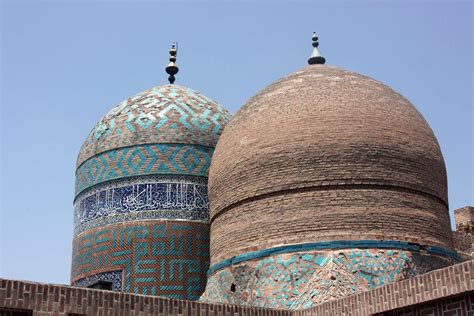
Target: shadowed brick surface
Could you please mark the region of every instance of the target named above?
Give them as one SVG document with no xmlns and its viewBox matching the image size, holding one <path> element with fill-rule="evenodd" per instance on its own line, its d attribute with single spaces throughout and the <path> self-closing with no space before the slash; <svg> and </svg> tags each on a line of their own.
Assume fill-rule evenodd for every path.
<svg viewBox="0 0 474 316">
<path fill-rule="evenodd" d="M 466 207 L 455 209 L 454 212 L 456 227 L 457 230 L 469 229 L 473 226 L 474 218 L 474 207 L 470 206 L 466 206 Z"/>
<path fill-rule="evenodd" d="M 468 259 L 472 258 L 474 252 L 473 245 L 474 219 L 474 207 L 470 206 L 467 206 L 462 208 L 454 210 L 455 221 L 456 225 L 456 231 L 453 232 L 453 239 L 455 248 L 464 258 Z"/>
<path fill-rule="evenodd" d="M 406 308 L 404 309 L 378 314 L 378 316 L 443 316 L 466 315 L 466 316 L 474 314 L 474 294 L 471 293 L 433 302 L 427 304 L 423 304 L 419 306 Z"/>
</svg>

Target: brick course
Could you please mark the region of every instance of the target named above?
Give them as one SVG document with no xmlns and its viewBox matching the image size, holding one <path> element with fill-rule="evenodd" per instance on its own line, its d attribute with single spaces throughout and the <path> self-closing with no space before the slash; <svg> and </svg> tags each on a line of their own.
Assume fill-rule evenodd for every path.
<svg viewBox="0 0 474 316">
<path fill-rule="evenodd" d="M 474 314 L 474 294 L 470 293 L 449 298 L 428 303 L 413 307 L 411 307 L 389 312 L 377 314 L 377 316 L 428 316 L 426 315 L 438 316 L 470 315 Z"/>
<path fill-rule="evenodd" d="M 341 299 L 328 302 L 307 310 L 291 311 L 266 309 L 229 305 L 220 305 L 170 299 L 159 297 L 71 287 L 63 285 L 46 284 L 14 280 L 0 279 L 0 315 L 8 309 L 25 310 L 33 310 L 33 316 L 54 315 L 67 315 L 72 313 L 82 315 L 154 315 L 169 316 L 173 315 L 228 316 L 246 315 L 253 316 L 264 316 L 355 315 L 365 315 L 385 313 L 402 309 L 419 308 L 429 306 L 444 306 L 448 303 L 458 302 L 456 306 L 450 305 L 454 309 L 461 313 L 453 313 L 448 315 L 466 315 L 473 312 L 472 299 L 474 288 L 474 261 L 468 261 L 457 265 L 438 270 L 410 279 L 383 286 L 376 289 Z M 446 315 L 441 313 L 428 315 Z M 391 315 L 405 315 L 400 313 Z"/>
</svg>

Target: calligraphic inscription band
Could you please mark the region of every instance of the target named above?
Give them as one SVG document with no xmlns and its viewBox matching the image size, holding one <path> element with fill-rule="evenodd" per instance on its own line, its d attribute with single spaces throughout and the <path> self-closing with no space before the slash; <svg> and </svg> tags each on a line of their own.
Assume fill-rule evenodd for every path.
<svg viewBox="0 0 474 316">
<path fill-rule="evenodd" d="M 78 196 L 75 203 L 75 214 L 74 218 L 75 234 L 94 227 L 125 221 L 149 219 L 164 219 L 198 221 L 209 223 L 209 218 L 207 184 L 205 177 L 161 175 L 159 176 L 145 176 L 119 180 L 96 186 L 93 190 L 86 191 Z"/>
</svg>

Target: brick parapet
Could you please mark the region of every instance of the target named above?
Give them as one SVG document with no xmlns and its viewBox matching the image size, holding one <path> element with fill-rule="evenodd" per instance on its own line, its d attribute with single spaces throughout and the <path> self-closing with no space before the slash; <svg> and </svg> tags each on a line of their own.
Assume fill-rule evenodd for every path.
<svg viewBox="0 0 474 316">
<path fill-rule="evenodd" d="M 81 288 L 62 285 L 46 284 L 24 281 L 0 279 L 0 309 L 32 310 L 33 316 L 48 315 L 65 315 L 72 313 L 82 315 L 155 315 L 167 316 L 182 315 L 216 316 L 233 315 L 266 316 L 355 315 L 368 315 L 386 312 L 419 304 L 444 300 L 457 295 L 462 295 L 471 297 L 474 292 L 474 261 L 469 261 L 456 265 L 427 273 L 423 275 L 377 288 L 366 292 L 321 304 L 310 309 L 297 311 L 277 310 L 229 305 L 209 304 L 205 303 L 170 299 L 160 297 Z"/>
<path fill-rule="evenodd" d="M 291 311 L 276 310 L 230 305 L 209 304 L 200 302 L 171 299 L 161 297 L 91 289 L 73 287 L 64 285 L 46 284 L 24 281 L 0 279 L 0 316 L 2 308 L 21 310 L 33 310 L 33 316 L 40 315 L 67 315 L 72 313 L 82 315 L 153 315 L 166 316 L 199 315 L 203 316 L 212 315 L 216 316 L 235 315 L 289 316 L 291 315 Z"/>
</svg>

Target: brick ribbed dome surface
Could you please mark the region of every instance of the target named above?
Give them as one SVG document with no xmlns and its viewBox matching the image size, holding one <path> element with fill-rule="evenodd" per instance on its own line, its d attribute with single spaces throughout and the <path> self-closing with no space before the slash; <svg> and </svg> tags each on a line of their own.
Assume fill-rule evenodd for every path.
<svg viewBox="0 0 474 316">
<path fill-rule="evenodd" d="M 282 245 L 337 240 L 394 240 L 453 249 L 447 202 L 447 181 L 444 161 L 437 140 L 426 121 L 410 102 L 387 86 L 365 76 L 326 65 L 312 65 L 293 73 L 273 83 L 248 101 L 237 113 L 226 127 L 216 147 L 209 174 L 209 193 L 211 212 L 211 265 L 238 255 Z"/>
</svg>

